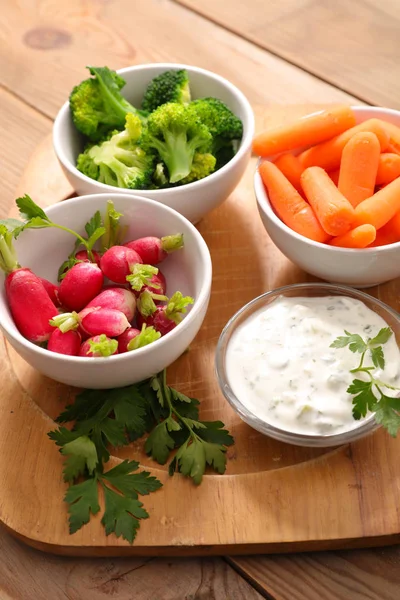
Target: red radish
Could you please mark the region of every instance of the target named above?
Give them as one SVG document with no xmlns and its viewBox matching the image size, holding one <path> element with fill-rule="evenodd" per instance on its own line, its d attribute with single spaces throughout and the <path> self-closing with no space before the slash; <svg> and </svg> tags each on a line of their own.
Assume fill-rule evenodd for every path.
<svg viewBox="0 0 400 600">
<path fill-rule="evenodd" d="M 61 306 L 58 295 L 59 295 L 59 287 L 46 279 L 45 279 L 41 277 L 39 278 L 46 290 L 49 296 L 53 303 L 57 306 Z"/>
<path fill-rule="evenodd" d="M 76 356 L 79 354 L 81 343 L 81 337 L 78 331 L 68 331 L 65 333 L 63 333 L 57 328 L 53 330 L 53 331 L 48 342 L 47 349 L 54 352 L 67 355 Z"/>
<path fill-rule="evenodd" d="M 137 264 L 132 267 L 131 274 L 127 275 L 126 279 L 129 284 L 136 295 L 138 296 L 144 289 L 147 286 L 153 281 L 153 288 L 158 290 L 157 291 L 158 294 L 159 285 L 161 290 L 161 284 L 158 284 L 157 279 L 155 282 L 153 279 L 154 276 L 158 276 L 159 271 L 158 268 L 151 265 L 143 264 Z M 164 278 L 163 274 L 161 278 Z"/>
<path fill-rule="evenodd" d="M 119 353 L 124 353 L 147 345 L 160 338 L 161 334 L 152 327 L 148 327 L 144 323 L 141 331 L 132 327 L 128 329 L 118 337 L 118 349 Z"/>
<path fill-rule="evenodd" d="M 114 309 L 118 310 L 124 313 L 128 321 L 132 321 L 136 311 L 136 297 L 132 291 L 122 288 L 112 287 L 104 290 L 89 302 L 86 308 L 94 307 Z"/>
<path fill-rule="evenodd" d="M 129 342 L 140 334 L 140 330 L 135 328 L 129 328 L 124 331 L 119 337 L 118 335 L 118 352 L 121 353 L 127 352 L 128 350 L 127 345 L 128 347 Z"/>
<path fill-rule="evenodd" d="M 93 262 L 99 266 L 100 268 L 100 263 L 101 257 L 99 253 L 97 251 L 93 250 L 91 251 L 94 259 L 94 261 L 90 260 L 87 250 L 81 250 L 76 253 L 75 256 L 76 259 L 85 262 Z"/>
<path fill-rule="evenodd" d="M 101 258 L 100 265 L 102 271 L 107 278 L 116 283 L 126 283 L 126 278 L 131 272 L 135 264 L 143 262 L 140 256 L 135 251 L 123 246 L 113 246 L 105 252 Z"/>
<path fill-rule="evenodd" d="M 138 302 L 138 309 L 137 322 L 139 327 L 144 323 L 153 327 L 163 335 L 166 335 L 180 323 L 186 310 L 187 305 L 194 302 L 193 298 L 189 297 L 183 297 L 180 292 L 175 292 L 166 305 L 156 307 L 150 292 L 146 291 L 140 295 Z"/>
<path fill-rule="evenodd" d="M 15 325 L 21 334 L 33 343 L 40 343 L 48 340 L 53 330 L 49 322 L 58 312 L 57 308 L 50 298 L 41 280 L 29 269 L 20 267 L 13 244 L 13 236 L 5 225 L 0 225 L 0 268 L 6 273 L 5 286 L 6 296 Z"/>
<path fill-rule="evenodd" d="M 51 321 L 51 325 L 58 328 L 64 333 L 67 331 L 79 328 L 82 332 L 93 336 L 104 334 L 110 337 L 117 337 L 131 326 L 124 313 L 118 310 L 109 308 L 87 307 L 79 313 L 74 312 L 61 314 L 54 317 Z"/>
<path fill-rule="evenodd" d="M 102 272 L 98 266 L 93 263 L 83 262 L 75 265 L 67 272 L 59 287 L 59 298 L 63 306 L 70 310 L 77 311 L 82 309 L 99 293 L 102 287 L 104 278 Z"/>
<path fill-rule="evenodd" d="M 116 337 L 122 334 L 125 330 L 129 328 L 130 324 L 125 315 L 121 311 L 113 309 L 102 308 L 91 312 L 82 318 L 81 325 L 84 330 L 92 336 L 104 334 L 109 337 Z"/>
<path fill-rule="evenodd" d="M 125 246 L 137 252 L 140 256 L 145 264 L 155 265 L 165 260 L 168 254 L 177 250 L 183 247 L 183 234 L 173 234 L 175 235 L 166 236 L 160 239 L 156 237 L 145 237 L 127 242 Z"/>
<path fill-rule="evenodd" d="M 53 330 L 49 322 L 54 316 L 58 314 L 58 310 L 50 298 L 45 288 L 39 278 L 27 268 L 18 268 L 7 275 L 5 282 L 6 295 L 15 324 L 20 333 L 30 341 L 36 343 L 40 343 L 48 340 Z"/>
<path fill-rule="evenodd" d="M 105 334 L 94 336 L 83 342 L 80 348 L 79 352 L 79 356 L 84 357 L 107 357 L 118 353 L 118 341 L 108 338 Z"/>
<path fill-rule="evenodd" d="M 167 288 L 166 281 L 165 277 L 159 269 L 158 274 L 153 275 L 148 284 L 144 286 L 141 291 L 145 291 L 146 290 L 154 294 L 161 295 L 166 295 Z M 155 299 L 156 303 L 160 301 Z"/>
</svg>

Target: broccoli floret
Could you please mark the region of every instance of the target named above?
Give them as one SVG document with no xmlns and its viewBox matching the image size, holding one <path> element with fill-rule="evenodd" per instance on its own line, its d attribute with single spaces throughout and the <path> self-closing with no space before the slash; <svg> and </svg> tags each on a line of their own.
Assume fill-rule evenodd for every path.
<svg viewBox="0 0 400 600">
<path fill-rule="evenodd" d="M 188 74 L 186 70 L 180 70 L 176 71 L 170 70 L 159 75 L 152 80 L 148 86 L 143 98 L 142 107 L 144 111 L 152 112 L 157 108 L 163 104 L 171 102 L 175 102 L 185 104 L 190 102 L 191 98 Z"/>
<path fill-rule="evenodd" d="M 201 123 L 191 105 L 184 105 L 176 103 L 168 103 L 159 107 L 148 116 L 147 127 L 142 137 L 141 146 L 146 150 L 150 148 L 156 150 L 168 169 L 170 183 L 175 183 L 188 176 L 191 170 L 194 155 L 196 151 L 203 152 L 209 152 L 212 137 L 207 127 Z"/>
<path fill-rule="evenodd" d="M 84 80 L 72 90 L 69 101 L 73 121 L 77 129 L 91 140 L 97 142 L 105 136 L 108 131 L 115 129 L 123 129 L 125 121 L 125 117 L 129 113 L 137 114 L 143 118 L 147 115 L 136 109 L 121 95 L 120 91 L 126 83 L 124 79 L 115 72 L 106 67 L 88 67 L 90 72 L 95 77 Z"/>
<path fill-rule="evenodd" d="M 224 146 L 226 146 L 226 142 L 232 140 L 241 140 L 243 133 L 243 125 L 241 120 L 221 101 L 215 98 L 208 97 L 198 99 L 192 102 L 190 106 L 195 110 L 202 123 L 208 127 L 213 137 L 212 151 L 214 155 Z"/>
<path fill-rule="evenodd" d="M 126 128 L 121 132 L 115 133 L 110 139 L 98 145 L 94 145 L 78 156 L 77 167 L 82 173 L 102 183 L 122 188 L 137 189 L 145 189 L 151 185 L 151 178 L 154 168 L 154 156 L 150 153 L 146 153 L 138 144 L 142 128 L 140 119 L 137 115 L 130 114 L 126 115 Z"/>
<path fill-rule="evenodd" d="M 188 176 L 181 180 L 178 184 L 188 184 L 206 177 L 212 173 L 215 169 L 216 163 L 216 158 L 212 154 L 208 153 L 196 153 L 194 157 L 191 170 Z"/>
<path fill-rule="evenodd" d="M 221 144 L 217 151 L 215 153 L 216 161 L 216 165 L 215 170 L 219 169 L 229 162 L 235 155 L 237 151 L 236 145 L 236 141 L 228 141 L 224 143 L 226 144 Z"/>
</svg>

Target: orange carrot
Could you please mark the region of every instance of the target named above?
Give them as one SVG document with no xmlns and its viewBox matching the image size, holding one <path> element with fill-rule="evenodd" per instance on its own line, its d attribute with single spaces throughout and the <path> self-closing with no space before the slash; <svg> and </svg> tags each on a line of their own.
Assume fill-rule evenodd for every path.
<svg viewBox="0 0 400 600">
<path fill-rule="evenodd" d="M 357 227 L 340 236 L 335 237 L 329 241 L 330 245 L 338 247 L 351 248 L 364 248 L 373 243 L 376 237 L 376 229 L 371 225 L 365 224 Z"/>
<path fill-rule="evenodd" d="M 390 138 L 389 141 L 390 148 L 389 152 L 394 152 L 400 155 L 400 128 L 392 123 L 380 119 L 381 124 L 384 126 L 388 133 Z"/>
<path fill-rule="evenodd" d="M 376 179 L 376 185 L 383 185 L 391 182 L 396 178 L 400 176 L 400 156 L 395 153 L 384 153 L 380 155 L 380 156 L 377 174 Z"/>
<path fill-rule="evenodd" d="M 377 231 L 376 239 L 371 245 L 371 247 L 381 246 L 391 244 L 400 241 L 400 212 L 398 212 L 387 224 Z"/>
<path fill-rule="evenodd" d="M 354 218 L 354 210 L 351 204 L 341 193 L 334 184 L 327 173 L 321 167 L 310 167 L 305 170 L 301 177 L 301 183 L 307 199 L 314 210 L 317 217 L 323 229 L 329 234 L 333 236 L 342 235 L 351 229 Z"/>
<path fill-rule="evenodd" d="M 293 150 L 297 148 L 316 144 L 329 139 L 354 126 L 356 121 L 352 109 L 348 106 L 339 106 L 306 116 L 292 123 L 275 128 L 268 129 L 254 138 L 253 143 L 253 151 L 260 156 L 265 157 Z"/>
<path fill-rule="evenodd" d="M 340 170 L 341 169 L 337 169 L 334 171 L 332 171 L 328 173 L 333 182 L 336 186 L 338 185 Z"/>
<path fill-rule="evenodd" d="M 386 149 L 386 152 L 395 154 L 400 155 L 400 148 L 397 147 L 389 142 L 389 143 Z"/>
<path fill-rule="evenodd" d="M 355 226 L 367 223 L 373 225 L 376 229 L 380 229 L 393 218 L 396 213 L 400 211 L 400 178 L 397 178 L 369 198 L 360 203 L 355 210 L 355 217 L 354 224 Z"/>
<path fill-rule="evenodd" d="M 315 166 L 319 166 L 323 168 L 327 171 L 332 171 L 339 168 L 342 154 L 344 147 L 353 135 L 361 131 L 368 131 L 374 133 L 378 138 L 381 147 L 381 151 L 385 151 L 389 141 L 389 135 L 381 121 L 377 119 L 370 119 L 346 131 L 332 139 L 309 149 L 300 154 L 299 159 L 304 167 Z"/>
<path fill-rule="evenodd" d="M 330 238 L 322 228 L 317 219 L 312 208 L 300 195 L 288 180 L 274 164 L 268 161 L 264 161 L 259 167 L 259 172 L 268 193 L 270 202 L 280 219 L 289 227 L 301 235 L 318 242 L 325 242 Z"/>
<path fill-rule="evenodd" d="M 303 193 L 301 188 L 300 177 L 304 169 L 301 164 L 299 160 L 292 153 L 286 153 L 279 156 L 274 162 L 274 163 L 296 189 L 298 192 Z"/>
<path fill-rule="evenodd" d="M 368 132 L 358 132 L 347 143 L 344 148 L 342 154 L 338 187 L 339 190 L 349 201 L 355 208 L 359 203 L 373 195 L 380 156 L 380 145 L 377 137 L 374 133 Z"/>
</svg>

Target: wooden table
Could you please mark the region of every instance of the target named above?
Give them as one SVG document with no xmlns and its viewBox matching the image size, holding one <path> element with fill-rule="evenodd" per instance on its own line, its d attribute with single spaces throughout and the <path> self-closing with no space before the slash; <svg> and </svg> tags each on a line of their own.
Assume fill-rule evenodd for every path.
<svg viewBox="0 0 400 600">
<path fill-rule="evenodd" d="M 52 121 L 72 86 L 85 76 L 84 66 L 88 64 L 106 64 L 114 68 L 145 62 L 186 62 L 212 70 L 228 78 L 242 89 L 253 104 L 347 102 L 378 104 L 400 109 L 399 57 L 396 53 L 399 25 L 397 0 L 382 0 L 378 7 L 374 0 L 356 0 L 350 5 L 341 0 L 331 3 L 314 0 L 247 0 L 246 5 L 238 0 L 111 0 L 3 0 L 0 15 L 0 129 L 2 142 L 0 147 L 1 217 L 7 213 L 28 158 L 39 142 L 51 131 Z M 0 598 L 13 600 L 126 598 L 140 600 L 226 599 L 333 600 L 347 599 L 394 600 L 400 597 L 400 550 L 396 548 L 291 555 L 201 559 L 68 559 L 42 554 L 22 545 L 2 530 L 0 536 Z M 41 183 L 46 188 L 46 173 L 44 169 Z"/>
</svg>

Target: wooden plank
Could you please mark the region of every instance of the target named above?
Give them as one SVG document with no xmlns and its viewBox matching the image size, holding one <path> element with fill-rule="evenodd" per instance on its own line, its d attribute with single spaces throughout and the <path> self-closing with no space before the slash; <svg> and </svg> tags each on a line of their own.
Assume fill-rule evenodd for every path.
<svg viewBox="0 0 400 600">
<path fill-rule="evenodd" d="M 318 0 L 271 0 L 267 3 L 260 0 L 252 0 L 250 4 L 245 4 L 239 0 L 231 0 L 228 6 L 225 0 L 175 0 L 180 4 L 188 7 L 221 25 L 326 81 L 369 103 L 400 109 L 400 66 L 397 53 L 400 22 L 397 0 L 355 0 L 349 3 L 344 0 L 325 2 Z"/>
<path fill-rule="evenodd" d="M 51 129 L 51 121 L 34 110 L 3 89 L 0 89 L 0 137 L 1 141 L 0 150 L 0 182 L 1 187 L 0 202 L 0 213 L 4 216 L 8 211 L 15 197 L 17 187 L 20 182 L 21 175 L 35 147 Z M 49 180 L 48 174 L 43 170 L 36 172 L 41 174 L 36 178 L 39 192 L 45 189 Z M 26 187 L 25 191 L 30 192 Z"/>
<path fill-rule="evenodd" d="M 146 559 L 140 558 L 110 559 L 86 559 L 82 558 L 70 559 L 48 555 L 22 545 L 0 529 L 0 599 L 6 600 L 105 600 L 112 597 L 121 600 L 208 600 L 212 598 L 235 600 L 262 600 L 262 596 L 231 567 L 223 559 Z"/>
<path fill-rule="evenodd" d="M 99 515 L 73 536 L 68 535 L 65 507 L 62 501 L 65 490 L 61 477 L 61 458 L 55 446 L 46 436 L 63 404 L 71 399 L 72 390 L 43 377 L 31 368 L 10 347 L 0 344 L 0 376 L 2 383 L 2 401 L 0 407 L 0 519 L 17 535 L 33 546 L 63 554 L 118 555 L 173 555 L 272 552 L 343 547 L 388 543 L 399 537 L 400 523 L 397 508 L 400 498 L 398 485 L 398 440 L 393 440 L 382 430 L 353 444 L 335 449 L 310 449 L 281 444 L 248 428 L 229 407 L 219 391 L 213 372 L 215 343 L 225 322 L 245 302 L 267 290 L 291 282 L 311 279 L 281 255 L 265 234 L 254 203 L 252 181 L 255 165 L 253 161 L 240 185 L 225 203 L 201 222 L 199 228 L 210 248 L 214 267 L 214 288 L 207 317 L 190 351 L 169 368 L 168 377 L 171 384 L 202 401 L 202 416 L 208 420 L 222 419 L 233 433 L 236 443 L 229 451 L 227 474 L 222 477 L 207 474 L 198 489 L 182 477 L 168 478 L 167 471 L 144 454 L 142 440 L 115 452 L 115 457 L 136 459 L 164 482 L 164 487 L 145 501 L 151 518 L 143 523 L 133 546 L 113 536 L 105 537 Z M 316 104 L 258 112 L 258 127 L 263 121 L 276 122 L 316 110 Z M 369 291 L 398 307 L 398 280 Z M 45 204 L 57 200 L 52 187 L 40 199 Z M 45 161 L 51 174 L 54 155 L 49 152 Z M 27 457 L 26 448 L 36 449 Z M 239 227 L 243 235 L 237 237 Z"/>
<path fill-rule="evenodd" d="M 229 562 L 257 588 L 268 594 L 275 600 L 367 600 L 397 600 L 400 596 L 400 574 L 398 566 L 400 559 L 400 546 L 395 546 L 381 549 L 303 554 L 295 555 L 244 557 L 230 558 Z"/>
<path fill-rule="evenodd" d="M 74 85 L 87 76 L 85 64 L 96 64 L 119 68 L 133 64 L 171 61 L 188 63 L 212 70 L 226 77 L 241 88 L 252 103 L 284 103 L 353 101 L 350 96 L 273 56 L 218 26 L 208 22 L 191 11 L 168 0 L 161 2 L 154 0 L 125 0 L 101 2 L 97 0 L 60 2 L 44 0 L 17 2 L 13 0 L 3 0 L 0 16 L 0 83 L 47 115 L 54 117 Z M 42 27 L 45 15 L 46 27 Z"/>
</svg>

